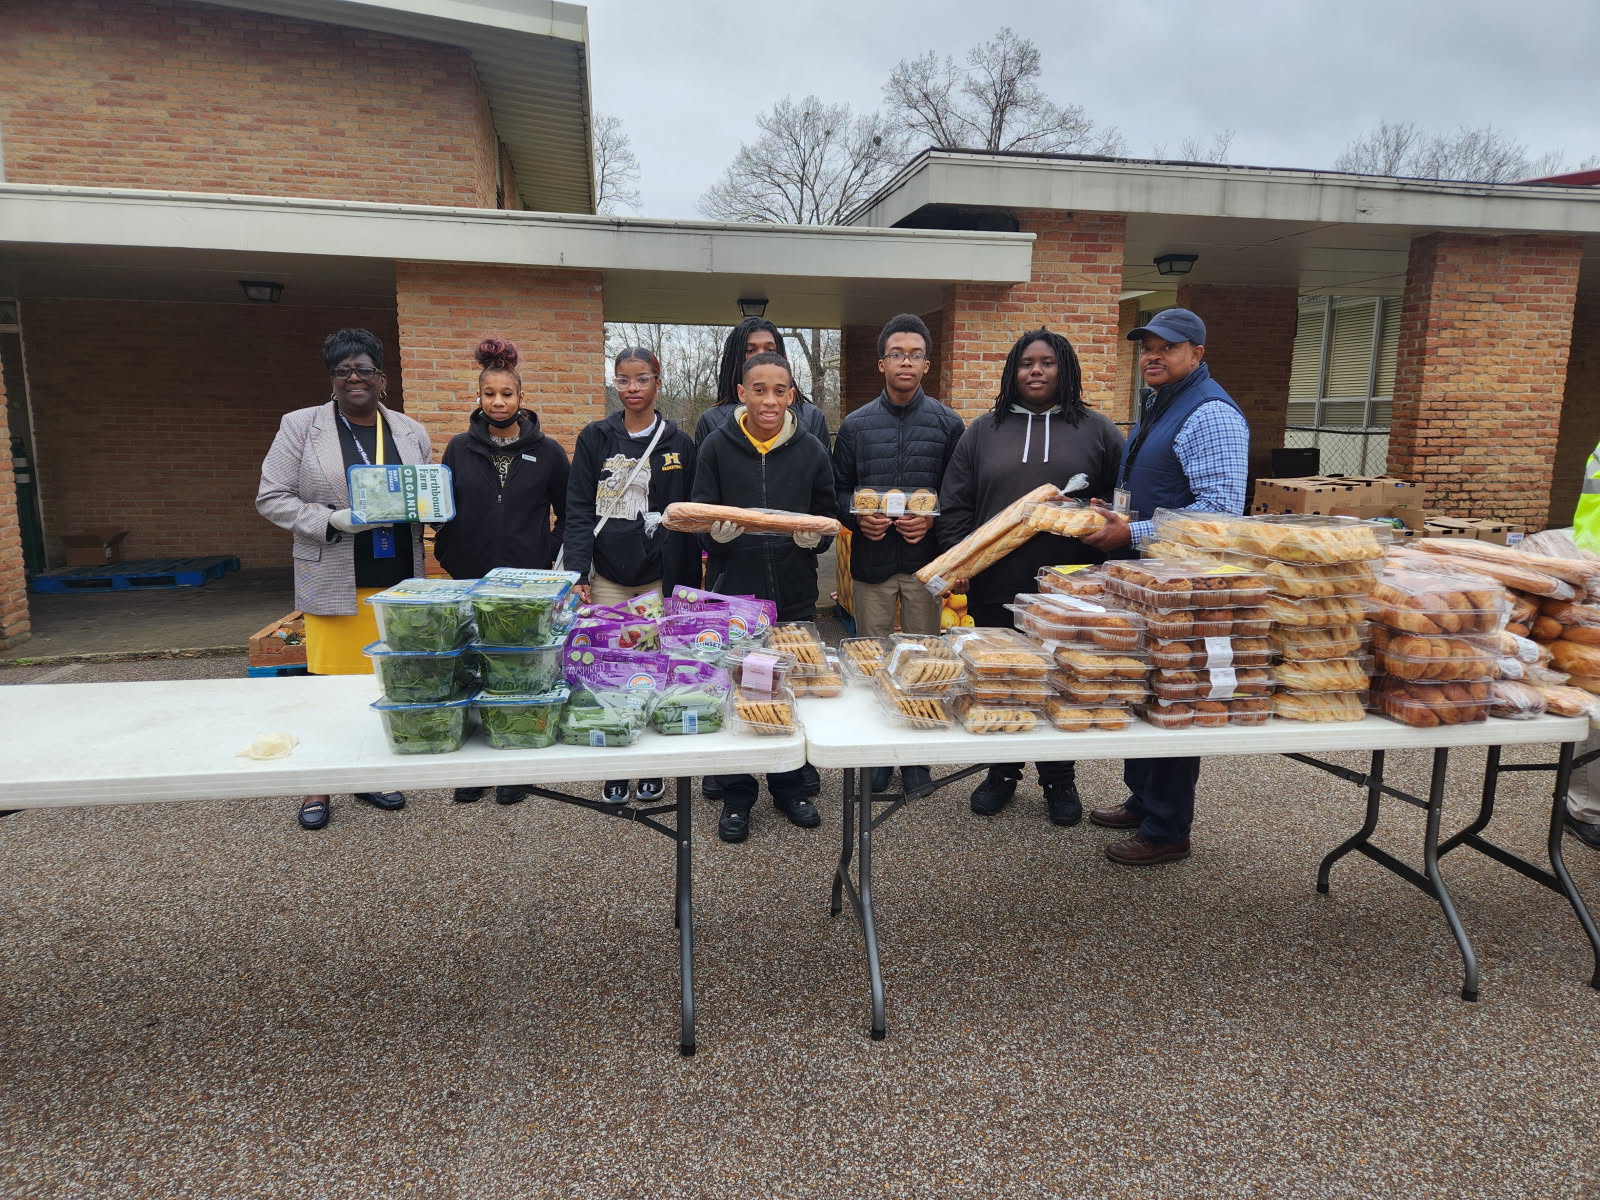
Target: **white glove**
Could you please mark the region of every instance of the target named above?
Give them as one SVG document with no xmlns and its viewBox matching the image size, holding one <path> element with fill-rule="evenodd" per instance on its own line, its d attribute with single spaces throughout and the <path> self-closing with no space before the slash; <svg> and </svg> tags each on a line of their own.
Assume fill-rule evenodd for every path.
<svg viewBox="0 0 1600 1200">
<path fill-rule="evenodd" d="M 653 537 L 662 523 L 662 514 L 658 512 L 648 512 L 643 513 L 644 532 L 647 537 Z"/>
<path fill-rule="evenodd" d="M 800 548 L 809 550 L 814 549 L 820 544 L 822 535 L 817 533 L 795 532 L 793 536 L 794 543 Z"/>
<path fill-rule="evenodd" d="M 719 543 L 727 543 L 737 538 L 744 532 L 742 527 L 734 521 L 722 520 L 712 523 L 709 533 L 713 540 Z"/>
<path fill-rule="evenodd" d="M 328 524 L 338 531 L 345 534 L 354 534 L 380 528 L 379 524 L 368 524 L 356 523 L 352 518 L 352 512 L 348 507 L 329 512 Z"/>
</svg>

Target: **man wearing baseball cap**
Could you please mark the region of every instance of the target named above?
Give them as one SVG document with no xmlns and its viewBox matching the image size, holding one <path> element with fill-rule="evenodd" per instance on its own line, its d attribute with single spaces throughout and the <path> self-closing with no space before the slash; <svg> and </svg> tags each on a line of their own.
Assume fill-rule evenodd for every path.
<svg viewBox="0 0 1600 1200">
<path fill-rule="evenodd" d="M 1108 511 L 1106 528 L 1081 540 L 1106 553 L 1132 555 L 1133 547 L 1153 533 L 1152 515 L 1157 508 L 1241 514 L 1246 496 L 1249 425 L 1235 402 L 1212 377 L 1204 361 L 1206 333 L 1203 321 L 1192 311 L 1172 307 L 1129 333 L 1128 340 L 1138 343 L 1138 366 L 1143 384 L 1138 420 L 1126 444 L 1118 477 L 1118 499 L 1136 520 Z M 1130 832 L 1130 836 L 1107 844 L 1106 856 L 1124 865 L 1150 865 L 1189 857 L 1190 835 L 1200 758 L 1126 760 L 1124 778 L 1129 794 L 1122 804 L 1089 812 L 1092 824 Z"/>
</svg>

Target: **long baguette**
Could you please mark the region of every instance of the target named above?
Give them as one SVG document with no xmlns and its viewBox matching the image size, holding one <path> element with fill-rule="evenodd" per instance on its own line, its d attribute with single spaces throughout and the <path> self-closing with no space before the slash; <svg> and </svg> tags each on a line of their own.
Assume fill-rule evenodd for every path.
<svg viewBox="0 0 1600 1200">
<path fill-rule="evenodd" d="M 1034 504 L 1064 498 L 1057 486 L 1045 484 L 1031 491 L 1005 508 L 915 573 L 917 578 L 925 584 L 936 578 L 971 578 L 976 572 L 966 567 L 998 542 L 1013 535 L 1024 523 Z M 1032 536 L 1033 530 L 1025 530 L 1021 539 L 1014 542 L 1004 553 L 1008 553 Z"/>
<path fill-rule="evenodd" d="M 1461 555 L 1471 558 L 1491 561 L 1514 567 L 1520 566 L 1538 571 L 1569 583 L 1580 590 L 1593 581 L 1600 581 L 1600 563 L 1542 555 L 1528 554 L 1494 543 L 1452 538 L 1422 538 L 1410 544 L 1416 547 L 1435 554 Z"/>
<path fill-rule="evenodd" d="M 1422 564 L 1421 569 L 1428 569 L 1429 564 L 1436 564 L 1433 569 L 1441 570 L 1446 568 L 1480 574 L 1495 579 L 1508 587 L 1532 594 L 1557 600 L 1570 601 L 1576 598 L 1577 590 L 1565 581 L 1526 565 L 1505 563 L 1487 558 L 1473 558 L 1437 550 L 1426 556 L 1428 563 Z"/>
<path fill-rule="evenodd" d="M 792 512 L 758 510 L 740 507 L 687 502 L 668 504 L 664 512 L 662 523 L 667 529 L 682 532 L 707 532 L 715 522 L 731 521 L 748 531 L 772 533 L 813 533 L 823 535 L 838 535 L 840 523 L 832 518 Z"/>
</svg>

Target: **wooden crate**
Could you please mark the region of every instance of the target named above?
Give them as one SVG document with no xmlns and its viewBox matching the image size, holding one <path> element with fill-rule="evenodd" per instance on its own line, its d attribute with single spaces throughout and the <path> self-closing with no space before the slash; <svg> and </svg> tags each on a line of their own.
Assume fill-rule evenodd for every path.
<svg viewBox="0 0 1600 1200">
<path fill-rule="evenodd" d="M 280 667 L 306 664 L 305 633 L 303 613 L 295 611 L 261 629 L 249 638 L 249 666 L 254 667 Z"/>
</svg>

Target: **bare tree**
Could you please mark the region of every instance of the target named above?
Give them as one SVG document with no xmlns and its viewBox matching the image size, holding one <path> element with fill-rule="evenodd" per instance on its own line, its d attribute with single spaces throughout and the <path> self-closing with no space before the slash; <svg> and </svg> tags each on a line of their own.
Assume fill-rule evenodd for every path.
<svg viewBox="0 0 1600 1200">
<path fill-rule="evenodd" d="M 1114 126 L 1099 126 L 1080 105 L 1059 105 L 1040 89 L 1041 55 L 1034 43 L 1004 26 L 997 37 L 970 50 L 963 68 L 947 55 L 942 60 L 932 51 L 897 64 L 882 92 L 892 116 L 935 146 L 1002 151 L 1114 154 L 1124 153 L 1126 141 Z"/>
<path fill-rule="evenodd" d="M 878 112 L 853 115 L 848 104 L 825 105 L 813 95 L 797 103 L 787 96 L 756 120 L 762 135 L 754 142 L 743 144 L 723 176 L 701 196 L 698 207 L 703 214 L 720 219 L 773 223 L 836 224 L 883 185 L 904 160 L 904 140 Z"/>
<path fill-rule="evenodd" d="M 793 341 L 799 345 L 802 353 L 798 361 L 789 356 L 794 367 L 797 384 L 829 419 L 830 426 L 836 425 L 839 418 L 837 404 L 839 397 L 840 335 L 839 330 L 813 328 L 784 330 L 785 342 Z"/>
<path fill-rule="evenodd" d="M 715 402 L 718 370 L 723 343 L 729 331 L 727 327 L 638 323 L 607 323 L 606 346 L 608 360 L 626 346 L 641 346 L 656 354 L 661 363 L 662 375 L 658 406 L 663 413 L 691 432 L 701 413 Z"/>
<path fill-rule="evenodd" d="M 1535 156 L 1528 146 L 1490 125 L 1475 130 L 1463 126 L 1451 134 L 1429 134 L 1413 122 L 1383 122 L 1370 132 L 1350 142 L 1335 161 L 1334 169 L 1359 173 L 1480 182 L 1514 182 L 1560 173 L 1567 168 L 1566 156 L 1557 150 Z"/>
<path fill-rule="evenodd" d="M 1214 135 L 1209 145 L 1204 145 L 1196 137 L 1185 137 L 1179 145 L 1179 156 L 1183 161 L 1222 164 L 1226 163 L 1235 135 L 1233 129 L 1226 129 Z"/>
<path fill-rule="evenodd" d="M 640 194 L 636 186 L 639 180 L 639 162 L 631 147 L 631 140 L 623 129 L 621 119 L 614 116 L 596 114 L 593 123 L 593 147 L 595 186 L 595 210 L 598 214 L 615 215 L 624 210 L 637 212 L 640 205 Z"/>
</svg>

